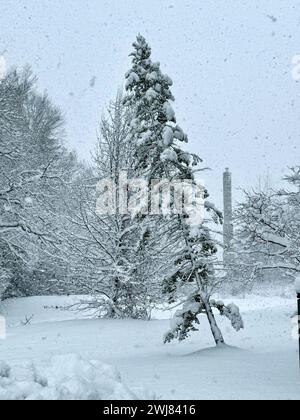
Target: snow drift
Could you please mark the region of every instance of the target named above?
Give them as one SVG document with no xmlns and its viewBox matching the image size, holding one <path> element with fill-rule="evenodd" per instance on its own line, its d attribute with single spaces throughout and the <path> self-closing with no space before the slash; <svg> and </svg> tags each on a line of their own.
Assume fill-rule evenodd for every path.
<svg viewBox="0 0 300 420">
<path fill-rule="evenodd" d="M 114 370 L 111 366 L 103 364 L 98 361 L 85 361 L 79 355 L 74 354 L 59 356 L 53 357 L 47 365 L 36 366 L 32 361 L 25 362 L 19 365 L 11 366 L 4 362 L 0 362 L 0 400 L 132 400 L 137 398 L 122 382 L 119 373 Z"/>
</svg>

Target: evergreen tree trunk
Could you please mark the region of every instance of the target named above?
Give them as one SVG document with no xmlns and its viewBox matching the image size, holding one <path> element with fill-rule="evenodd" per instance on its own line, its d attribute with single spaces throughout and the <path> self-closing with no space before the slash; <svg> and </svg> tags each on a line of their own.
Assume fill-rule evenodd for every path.
<svg viewBox="0 0 300 420">
<path fill-rule="evenodd" d="M 210 303 L 206 300 L 208 299 L 204 299 L 203 302 L 204 305 L 206 310 L 206 314 L 210 325 L 211 331 L 215 341 L 217 347 L 221 347 L 225 345 L 225 341 L 221 332 L 218 326 L 212 309 Z"/>
<path fill-rule="evenodd" d="M 209 297 L 205 296 L 203 296 L 203 291 L 202 293 L 200 289 L 201 285 L 201 281 L 199 277 L 199 275 L 196 270 L 196 276 L 197 282 L 199 289 L 199 294 L 201 298 L 201 300 L 205 308 L 206 315 L 210 326 L 211 331 L 215 341 L 217 347 L 220 347 L 226 344 L 222 334 L 220 329 L 217 324 L 211 305 L 209 301 Z"/>
</svg>

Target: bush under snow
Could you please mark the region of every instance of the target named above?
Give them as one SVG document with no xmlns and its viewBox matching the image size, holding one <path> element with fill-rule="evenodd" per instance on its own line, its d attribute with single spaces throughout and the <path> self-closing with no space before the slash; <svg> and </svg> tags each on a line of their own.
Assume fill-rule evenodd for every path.
<svg viewBox="0 0 300 420">
<path fill-rule="evenodd" d="M 98 361 L 85 361 L 79 355 L 71 354 L 72 355 L 56 356 L 51 359 L 49 364 L 37 366 L 32 362 L 26 362 L 12 367 L 3 362 L 0 362 L 0 400 L 125 400 L 132 400 L 137 398 L 122 382 L 120 376 L 112 367 L 103 364 Z"/>
</svg>

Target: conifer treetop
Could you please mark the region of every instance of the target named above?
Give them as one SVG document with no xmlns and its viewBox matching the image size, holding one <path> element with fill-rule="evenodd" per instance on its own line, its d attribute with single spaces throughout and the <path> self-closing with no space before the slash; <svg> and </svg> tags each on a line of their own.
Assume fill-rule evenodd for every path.
<svg viewBox="0 0 300 420">
<path fill-rule="evenodd" d="M 168 173 L 172 175 L 176 174 L 187 179 L 193 178 L 192 167 L 200 162 L 200 158 L 182 150 L 180 143 L 188 143 L 188 137 L 177 123 L 172 104 L 175 100 L 170 88 L 173 84 L 170 77 L 162 73 L 159 62 L 152 62 L 151 57 L 151 49 L 143 35 L 138 35 L 137 40 L 133 44 L 134 49 L 130 56 L 133 57 L 131 69 L 126 74 L 126 86 L 127 95 L 124 101 L 134 109 L 134 116 L 131 125 L 131 132 L 129 138 L 136 148 L 137 170 L 139 174 L 149 173 L 149 167 L 151 177 Z"/>
</svg>

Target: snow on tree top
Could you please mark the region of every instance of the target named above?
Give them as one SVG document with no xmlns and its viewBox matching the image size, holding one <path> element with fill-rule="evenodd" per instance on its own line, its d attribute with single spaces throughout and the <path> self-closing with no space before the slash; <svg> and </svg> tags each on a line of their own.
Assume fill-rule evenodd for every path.
<svg viewBox="0 0 300 420">
<path fill-rule="evenodd" d="M 149 82 L 150 81 L 156 82 L 158 79 L 158 73 L 155 71 L 152 72 L 147 74 L 146 78 Z"/>
</svg>

